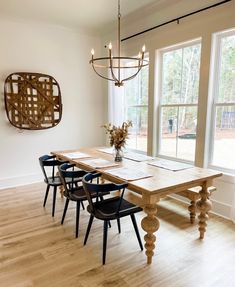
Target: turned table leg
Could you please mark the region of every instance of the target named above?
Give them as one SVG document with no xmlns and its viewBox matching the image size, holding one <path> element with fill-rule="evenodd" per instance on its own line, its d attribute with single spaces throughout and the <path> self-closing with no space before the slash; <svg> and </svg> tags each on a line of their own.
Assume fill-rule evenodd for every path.
<svg viewBox="0 0 235 287">
<path fill-rule="evenodd" d="M 62 199 L 64 196 L 64 189 L 63 185 L 60 185 L 59 188 L 61 196 Z M 59 171 L 56 173 L 56 176 L 60 176 Z"/>
<path fill-rule="evenodd" d="M 190 214 L 190 222 L 193 224 L 195 222 L 196 212 L 196 203 L 193 199 L 190 203 L 191 203 L 188 208 L 188 210 Z"/>
<path fill-rule="evenodd" d="M 208 186 L 206 182 L 202 187 L 202 191 L 201 189 L 200 194 L 201 198 L 196 202 L 196 205 L 199 211 L 200 211 L 200 215 L 198 216 L 199 222 L 199 227 L 198 229 L 200 233 L 200 239 L 203 239 L 204 237 L 204 233 L 206 232 L 206 228 L 207 224 L 206 222 L 208 219 L 209 218 L 208 213 L 212 206 L 212 204 L 210 200 L 209 199 L 210 193 L 208 190 Z"/>
<path fill-rule="evenodd" d="M 160 224 L 159 221 L 156 216 L 157 212 L 157 208 L 156 203 L 154 204 L 145 204 L 144 210 L 147 215 L 147 216 L 142 219 L 141 225 L 143 229 L 147 233 L 144 237 L 145 243 L 146 252 L 145 253 L 147 257 L 147 264 L 151 264 L 153 255 L 154 255 L 154 251 L 153 251 L 155 247 L 156 236 L 154 234 L 159 228 Z"/>
</svg>

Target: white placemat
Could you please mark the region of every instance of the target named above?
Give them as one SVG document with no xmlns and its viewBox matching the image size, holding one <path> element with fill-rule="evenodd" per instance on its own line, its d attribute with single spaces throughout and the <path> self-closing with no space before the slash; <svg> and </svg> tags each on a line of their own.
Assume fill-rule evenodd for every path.
<svg viewBox="0 0 235 287">
<path fill-rule="evenodd" d="M 109 167 L 118 166 L 118 164 L 114 162 L 99 158 L 91 158 L 93 159 L 81 160 L 80 162 L 90 166 L 94 168 L 104 168 Z"/>
<path fill-rule="evenodd" d="M 155 159 L 154 158 L 146 155 L 134 152 L 125 152 L 124 154 L 124 158 L 139 162 L 151 160 Z"/>
<path fill-rule="evenodd" d="M 112 175 L 123 179 L 128 181 L 132 181 L 149 177 L 151 177 L 154 175 L 139 170 L 125 167 L 121 167 L 121 168 L 110 169 L 105 172 L 108 173 Z"/>
<path fill-rule="evenodd" d="M 173 171 L 177 171 L 185 169 L 192 168 L 193 166 L 189 164 L 173 161 L 159 158 L 155 158 L 155 160 L 147 163 L 150 165 L 151 165 L 162 168 Z"/>
<path fill-rule="evenodd" d="M 99 151 L 110 154 L 113 154 L 113 148 L 107 147 L 103 147 L 105 148 L 98 148 L 97 151 Z"/>
<path fill-rule="evenodd" d="M 91 157 L 90 155 L 80 152 L 70 152 L 66 153 L 62 153 L 60 154 L 70 159 L 76 159 L 83 158 L 87 158 Z"/>
</svg>

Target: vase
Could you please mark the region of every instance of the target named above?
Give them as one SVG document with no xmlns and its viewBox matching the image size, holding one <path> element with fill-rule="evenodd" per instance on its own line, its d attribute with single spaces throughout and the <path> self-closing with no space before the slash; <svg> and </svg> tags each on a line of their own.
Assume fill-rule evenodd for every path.
<svg viewBox="0 0 235 287">
<path fill-rule="evenodd" d="M 114 160 L 117 162 L 121 162 L 123 158 L 123 152 L 121 148 L 115 148 L 114 151 Z"/>
</svg>

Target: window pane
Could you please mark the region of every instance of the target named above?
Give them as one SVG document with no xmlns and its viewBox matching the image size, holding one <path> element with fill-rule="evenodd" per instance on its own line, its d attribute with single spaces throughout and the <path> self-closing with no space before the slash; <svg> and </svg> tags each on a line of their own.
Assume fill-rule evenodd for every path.
<svg viewBox="0 0 235 287">
<path fill-rule="evenodd" d="M 199 79 L 200 61 L 201 43 L 196 45 L 186 47 L 183 49 L 182 74 L 182 88 L 180 96 L 180 103 L 182 104 L 186 104 L 197 103 L 198 101 Z"/>
<path fill-rule="evenodd" d="M 221 60 L 219 70 L 219 88 L 218 99 L 217 101 L 221 103 L 227 102 L 227 103 L 231 102 L 235 102 L 235 35 L 231 36 L 230 36 L 222 38 L 221 43 Z"/>
<path fill-rule="evenodd" d="M 149 73 L 148 66 L 143 68 L 142 68 L 138 75 L 133 79 L 129 81 L 125 82 L 124 88 L 125 100 L 125 120 L 131 120 L 134 126 L 129 130 L 130 132 L 129 138 L 127 141 L 127 148 L 130 148 L 147 152 L 147 138 L 148 116 L 148 71 Z M 129 76 L 131 75 L 129 69 L 126 69 L 125 73 L 125 77 Z"/>
<path fill-rule="evenodd" d="M 161 147 L 160 154 L 193 161 L 195 156 L 196 133 L 197 119 L 197 107 L 163 107 L 162 110 L 162 119 L 161 142 Z"/>
<path fill-rule="evenodd" d="M 181 48 L 162 53 L 162 91 L 160 104 L 162 105 L 161 110 L 161 120 L 160 149 L 159 153 L 162 155 L 193 161 L 195 157 L 196 137 L 197 113 L 197 108 L 199 88 L 200 57 L 201 53 L 201 43 L 191 44 Z"/>
<path fill-rule="evenodd" d="M 148 105 L 148 66 L 142 68 L 138 75 L 136 77 L 129 81 L 125 82 L 124 86 L 125 90 L 125 98 L 126 104 L 127 106 L 140 105 Z M 125 73 L 125 77 L 131 76 L 135 70 L 131 69 L 126 69 Z M 132 63 L 127 63 L 130 64 Z"/>
<path fill-rule="evenodd" d="M 178 122 L 179 126 L 178 138 L 177 153 L 177 157 L 183 159 L 194 161 L 195 154 L 196 140 L 197 117 L 197 107 L 180 107 L 179 110 L 179 118 Z"/>
<path fill-rule="evenodd" d="M 180 100 L 181 88 L 182 68 L 181 70 L 182 62 L 182 49 L 178 49 L 173 51 L 167 52 L 163 54 L 163 68 L 162 95 L 162 104 L 179 103 Z"/>
<path fill-rule="evenodd" d="M 162 104 L 184 104 L 197 103 L 198 99 L 199 80 L 200 58 L 201 48 L 201 44 L 196 44 L 190 46 L 164 53 L 163 56 L 163 68 L 162 91 Z"/>
<path fill-rule="evenodd" d="M 128 109 L 128 119 L 132 121 L 133 125 L 133 126 L 129 131 L 129 137 L 127 141 L 127 147 L 143 151 L 147 151 L 147 121 L 148 123 L 147 107 L 131 107 L 129 108 Z"/>
<path fill-rule="evenodd" d="M 125 92 L 125 102 L 127 106 L 129 106 L 138 105 L 139 99 L 139 78 L 138 76 L 133 79 L 129 81 L 128 81 L 124 84 Z"/>
<path fill-rule="evenodd" d="M 170 108 L 162 108 L 161 121 L 161 138 L 160 147 L 161 145 L 160 154 L 162 154 L 168 156 L 176 157 L 177 155 L 176 148 L 177 124 L 177 118 L 178 108 L 172 108 L 168 107 Z"/>
<path fill-rule="evenodd" d="M 212 164 L 217 166 L 224 167 L 232 169 L 235 169 L 235 154 L 234 150 L 235 144 L 235 107 L 224 106 L 216 107 L 216 123 L 215 127 L 214 146 L 214 150 Z"/>
<path fill-rule="evenodd" d="M 140 95 L 141 95 L 139 103 L 141 105 L 148 105 L 148 83 L 149 71 L 148 67 L 144 67 L 141 71 L 140 74 L 140 85 L 141 91 Z"/>
</svg>

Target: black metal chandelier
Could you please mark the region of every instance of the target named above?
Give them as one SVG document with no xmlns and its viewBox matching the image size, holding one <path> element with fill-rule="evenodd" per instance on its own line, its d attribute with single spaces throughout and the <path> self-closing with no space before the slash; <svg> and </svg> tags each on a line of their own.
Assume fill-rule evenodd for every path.
<svg viewBox="0 0 235 287">
<path fill-rule="evenodd" d="M 112 52 L 112 43 L 109 43 L 108 47 L 109 51 L 108 57 L 93 58 L 95 53 L 94 49 L 91 50 L 91 54 L 92 56 L 89 62 L 92 66 L 96 74 L 102 78 L 114 82 L 117 87 L 123 86 L 124 82 L 133 79 L 140 71 L 144 67 L 148 65 L 148 61 L 144 57 L 145 51 L 146 49 L 144 44 L 141 51 L 137 57 L 131 57 L 121 56 L 121 52 L 120 21 L 121 17 L 120 8 L 120 0 L 118 0 L 118 30 L 117 49 L 118 55 L 113 57 Z M 133 74 L 129 75 L 125 78 L 122 77 L 123 73 L 121 72 L 125 69 L 133 69 Z M 104 71 L 102 75 L 102 70 L 106 70 Z"/>
</svg>

